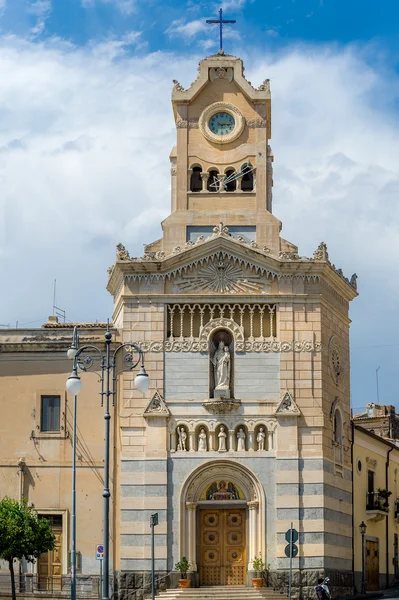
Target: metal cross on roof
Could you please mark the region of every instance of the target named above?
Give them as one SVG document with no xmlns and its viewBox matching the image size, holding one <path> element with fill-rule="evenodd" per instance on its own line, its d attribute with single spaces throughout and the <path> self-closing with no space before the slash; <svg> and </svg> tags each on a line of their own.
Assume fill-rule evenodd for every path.
<svg viewBox="0 0 399 600">
<path fill-rule="evenodd" d="M 237 20 L 227 20 L 223 19 L 223 13 L 222 8 L 220 8 L 219 13 L 219 19 L 215 20 L 206 20 L 207 25 L 208 24 L 219 24 L 220 30 L 220 50 L 223 50 L 223 36 L 222 38 L 223 25 L 228 24 L 235 24 Z"/>
</svg>

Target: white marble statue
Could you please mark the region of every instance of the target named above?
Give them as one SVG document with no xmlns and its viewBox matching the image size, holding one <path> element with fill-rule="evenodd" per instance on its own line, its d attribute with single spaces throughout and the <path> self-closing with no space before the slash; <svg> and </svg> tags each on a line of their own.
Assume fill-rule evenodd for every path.
<svg viewBox="0 0 399 600">
<path fill-rule="evenodd" d="M 241 427 L 240 427 L 237 433 L 237 441 L 238 439 L 237 447 L 237 451 L 245 451 L 245 439 L 246 437 L 244 429 Z"/>
<path fill-rule="evenodd" d="M 205 429 L 206 428 L 201 428 L 200 432 L 198 436 L 198 451 L 207 451 L 207 435 Z"/>
<path fill-rule="evenodd" d="M 265 439 L 266 435 L 263 427 L 260 427 L 257 436 L 256 440 L 258 445 L 258 451 L 263 451 L 265 446 Z"/>
<path fill-rule="evenodd" d="M 230 390 L 230 382 L 231 360 L 229 349 L 227 345 L 225 345 L 223 341 L 220 341 L 217 349 L 211 361 L 214 366 L 214 374 L 215 390 L 220 391 L 226 391 L 226 392 Z"/>
<path fill-rule="evenodd" d="M 226 441 L 227 435 L 225 431 L 225 427 L 222 425 L 221 424 L 220 429 L 218 436 L 219 444 L 218 451 L 227 451 L 226 445 Z"/>
<path fill-rule="evenodd" d="M 187 450 L 186 446 L 187 434 L 183 426 L 179 429 L 178 427 L 178 440 L 177 451 L 185 451 Z"/>
</svg>

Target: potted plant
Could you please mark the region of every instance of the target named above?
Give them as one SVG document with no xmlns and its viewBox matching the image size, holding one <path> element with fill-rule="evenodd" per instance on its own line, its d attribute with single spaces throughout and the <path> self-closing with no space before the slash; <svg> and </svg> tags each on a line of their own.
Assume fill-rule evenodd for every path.
<svg viewBox="0 0 399 600">
<path fill-rule="evenodd" d="M 263 573 L 265 569 L 265 564 L 262 559 L 261 555 L 260 553 L 259 557 L 255 557 L 252 562 L 252 566 L 254 571 L 255 571 L 257 576 L 253 578 L 252 579 L 252 584 L 254 588 L 259 588 L 263 587 L 264 584 Z"/>
<path fill-rule="evenodd" d="M 175 568 L 176 570 L 180 571 L 181 577 L 178 581 L 180 589 L 181 588 L 189 588 L 191 583 L 190 579 L 187 579 L 187 572 L 189 569 L 189 562 L 188 562 L 186 557 L 182 557 L 178 563 L 176 563 Z"/>
</svg>

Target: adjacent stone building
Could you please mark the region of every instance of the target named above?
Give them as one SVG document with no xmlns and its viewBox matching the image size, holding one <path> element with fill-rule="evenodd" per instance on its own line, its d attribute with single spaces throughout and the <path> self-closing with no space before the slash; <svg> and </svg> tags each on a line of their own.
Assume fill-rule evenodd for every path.
<svg viewBox="0 0 399 600">
<path fill-rule="evenodd" d="M 118 244 L 116 262 L 110 270 L 107 288 L 114 298 L 113 329 L 120 342 L 138 342 L 146 353 L 146 367 L 153 383 L 146 399 L 133 387 L 134 373 L 122 374 L 113 418 L 112 545 L 112 571 L 118 576 L 119 594 L 133 598 L 151 568 L 150 515 L 157 511 L 155 562 L 158 577 L 169 574 L 182 555 L 188 557 L 193 585 L 250 585 L 253 559 L 261 554 L 270 568 L 270 581 L 275 587 L 285 588 L 289 561 L 285 554 L 285 534 L 292 522 L 299 534 L 299 554 L 294 560 L 294 584 L 303 597 L 314 596 L 312 587 L 320 575 L 328 574 L 337 592 L 346 593 L 353 588 L 352 483 L 349 360 L 349 302 L 356 297 L 356 274 L 349 280 L 330 262 L 325 242 L 319 244 L 310 258 L 301 257 L 296 246 L 281 237 L 282 224 L 273 213 L 273 154 L 271 148 L 271 92 L 268 78 L 256 89 L 244 77 L 242 60 L 222 53 L 201 60 L 195 82 L 186 90 L 175 80 L 172 95 L 177 141 L 171 153 L 171 213 L 162 224 L 162 238 L 147 245 L 143 257 L 133 258 L 123 244 Z M 34 368 L 44 375 L 27 374 L 26 385 L 18 388 L 28 416 L 53 385 L 61 390 L 60 380 L 36 354 Z M 14 470 L 12 486 L 16 487 L 17 456 L 24 456 L 27 466 L 43 474 L 47 464 L 34 454 L 25 421 L 21 420 L 26 442 L 3 447 L 2 456 Z M 33 332 L 17 342 L 16 331 L 4 334 L 0 367 L 4 379 L 11 359 L 20 373 Z M 64 442 L 40 442 L 40 454 L 58 463 L 45 485 L 68 490 L 67 483 L 56 478 L 59 467 L 70 465 Z M 87 502 L 80 496 L 79 513 L 101 510 L 96 481 L 81 480 L 82 495 L 87 488 Z M 82 431 L 102 441 L 102 429 L 96 418 L 81 423 Z M 41 496 L 40 507 L 70 506 L 67 496 L 58 498 Z M 80 540 L 83 573 L 91 570 L 86 538 Z M 58 329 L 59 351 L 64 353 L 73 331 Z M 14 372 L 9 379 L 9 393 L 1 386 L 1 405 L 6 407 L 16 382 Z M 37 478 L 27 493 L 31 497 L 46 486 Z M 100 522 L 95 518 L 89 544 L 95 545 Z M 66 378 L 65 363 L 56 371 Z M 71 400 L 62 391 L 57 392 L 69 404 Z M 0 475 L 4 480 L 5 464 L 1 464 Z"/>
</svg>

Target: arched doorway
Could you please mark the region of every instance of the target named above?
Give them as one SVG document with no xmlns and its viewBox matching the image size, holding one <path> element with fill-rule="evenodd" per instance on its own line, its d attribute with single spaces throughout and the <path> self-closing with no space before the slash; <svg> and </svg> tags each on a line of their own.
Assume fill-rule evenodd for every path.
<svg viewBox="0 0 399 600">
<path fill-rule="evenodd" d="M 190 564 L 190 570 L 198 573 L 199 585 L 242 585 L 247 583 L 247 572 L 252 569 L 252 560 L 261 553 L 265 558 L 265 501 L 263 489 L 256 477 L 248 468 L 234 461 L 228 460 L 219 460 L 205 463 L 196 469 L 187 479 L 181 490 L 180 521 L 180 556 L 186 556 Z"/>
</svg>

